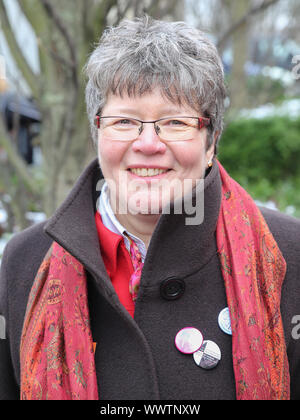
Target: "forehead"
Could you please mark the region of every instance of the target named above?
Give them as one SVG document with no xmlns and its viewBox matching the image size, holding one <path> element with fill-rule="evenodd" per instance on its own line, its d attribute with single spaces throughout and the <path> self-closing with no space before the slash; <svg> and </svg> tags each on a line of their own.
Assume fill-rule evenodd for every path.
<svg viewBox="0 0 300 420">
<path fill-rule="evenodd" d="M 166 115 L 182 115 L 184 114 L 194 116 L 200 113 L 190 105 L 185 102 L 174 101 L 168 98 L 159 88 L 139 95 L 128 95 L 128 93 L 118 94 L 109 94 L 102 110 L 102 115 L 109 113 L 127 114 L 144 115 L 149 114 L 153 115 L 155 114 L 159 116 Z"/>
</svg>

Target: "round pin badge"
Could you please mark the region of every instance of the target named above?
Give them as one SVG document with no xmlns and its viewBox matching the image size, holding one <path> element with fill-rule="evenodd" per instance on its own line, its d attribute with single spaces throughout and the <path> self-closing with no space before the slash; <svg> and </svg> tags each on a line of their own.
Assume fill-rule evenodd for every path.
<svg viewBox="0 0 300 420">
<path fill-rule="evenodd" d="M 230 316 L 228 307 L 226 307 L 220 312 L 218 318 L 218 322 L 219 326 L 223 332 L 229 335 L 232 335 L 231 324 Z"/>
<path fill-rule="evenodd" d="M 207 370 L 212 369 L 217 366 L 221 359 L 221 352 L 219 346 L 214 342 L 209 340 L 205 340 L 202 345 L 200 349 L 193 354 L 193 357 L 196 364 L 200 367 Z"/>
<path fill-rule="evenodd" d="M 201 333 L 197 328 L 191 327 L 185 327 L 178 332 L 175 337 L 175 345 L 177 349 L 181 352 L 185 354 L 191 354 L 199 350 L 203 342 L 203 337 Z"/>
</svg>

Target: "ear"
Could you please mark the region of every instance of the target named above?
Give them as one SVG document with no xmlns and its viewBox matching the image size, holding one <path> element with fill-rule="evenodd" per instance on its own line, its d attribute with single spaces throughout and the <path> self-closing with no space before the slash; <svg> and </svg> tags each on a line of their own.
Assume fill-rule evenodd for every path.
<svg viewBox="0 0 300 420">
<path fill-rule="evenodd" d="M 212 144 L 206 152 L 206 159 L 208 166 L 212 166 L 212 161 L 216 154 L 216 147 L 215 147 L 217 139 L 218 139 L 219 135 L 219 131 L 216 131 L 214 135 L 214 139 Z"/>
<path fill-rule="evenodd" d="M 206 151 L 206 157 L 207 161 L 213 160 L 211 159 L 215 156 L 214 155 L 215 146 L 216 136 L 214 136 L 214 139 L 212 143 Z"/>
<path fill-rule="evenodd" d="M 219 137 L 220 132 L 218 131 L 217 130 L 214 134 L 214 137 L 213 142 L 211 146 L 208 150 L 207 152 L 209 152 L 209 156 L 211 156 L 211 160 L 216 156 L 217 152 L 216 144 Z"/>
</svg>

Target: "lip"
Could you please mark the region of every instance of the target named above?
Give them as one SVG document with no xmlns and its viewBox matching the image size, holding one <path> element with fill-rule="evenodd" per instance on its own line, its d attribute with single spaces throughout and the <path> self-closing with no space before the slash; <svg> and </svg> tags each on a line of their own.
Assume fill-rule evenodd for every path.
<svg viewBox="0 0 300 420">
<path fill-rule="evenodd" d="M 133 165 L 130 165 L 127 169 L 127 170 L 132 169 L 141 168 L 152 169 L 156 169 L 169 170 L 172 168 L 157 165 L 141 164 L 137 164 Z"/>
<path fill-rule="evenodd" d="M 157 165 L 131 165 L 131 166 L 127 168 L 127 171 L 132 178 L 142 180 L 146 182 L 150 182 L 153 180 L 158 180 L 163 178 L 167 176 L 172 169 L 165 167 Z M 160 169 L 168 171 L 157 175 L 142 177 L 144 176 L 139 176 L 130 171 L 130 169 L 134 169 L 138 168 L 155 169 Z"/>
</svg>

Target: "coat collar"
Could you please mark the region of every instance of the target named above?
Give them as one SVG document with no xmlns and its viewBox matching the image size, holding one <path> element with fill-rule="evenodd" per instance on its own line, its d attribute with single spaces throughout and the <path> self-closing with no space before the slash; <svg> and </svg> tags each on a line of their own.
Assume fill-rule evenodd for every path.
<svg viewBox="0 0 300 420">
<path fill-rule="evenodd" d="M 166 214 L 162 215 L 154 232 L 150 242 L 144 266 L 144 271 L 149 273 L 149 280 L 147 275 L 145 281 L 159 282 L 165 278 L 172 276 L 181 276 L 185 277 L 203 267 L 216 252 L 215 231 L 221 203 L 221 182 L 217 163 L 215 163 L 204 181 L 204 218 L 203 223 L 196 225 L 186 225 L 187 214 Z M 98 181 L 103 178 L 97 159 L 91 162 L 78 179 L 73 188 L 63 203 L 45 225 L 44 230 L 54 240 L 62 246 L 84 265 L 88 271 L 96 277 L 106 295 L 116 297 L 113 287 L 106 271 L 104 263 L 101 257 L 98 237 L 95 220 Z"/>
<path fill-rule="evenodd" d="M 95 276 L 98 280 L 101 279 L 101 284 L 105 295 L 111 296 L 114 292 L 113 287 L 106 271 L 104 263 L 100 253 L 99 239 L 97 232 L 95 220 L 97 184 L 99 179 L 103 177 L 99 166 L 98 159 L 94 159 L 86 168 L 80 176 L 64 202 L 55 212 L 45 225 L 44 230 L 53 240 L 57 242 L 84 265 L 89 272 Z"/>
</svg>

